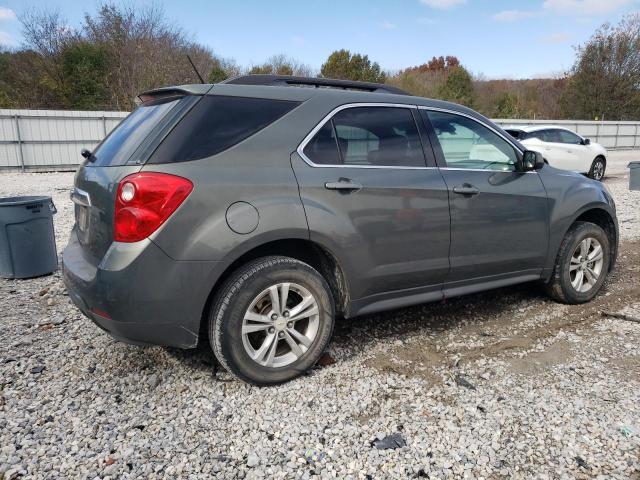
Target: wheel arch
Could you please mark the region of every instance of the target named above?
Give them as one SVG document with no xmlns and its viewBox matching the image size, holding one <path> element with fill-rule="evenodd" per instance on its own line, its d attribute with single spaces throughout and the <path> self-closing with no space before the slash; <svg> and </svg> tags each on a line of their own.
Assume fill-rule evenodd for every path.
<svg viewBox="0 0 640 480">
<path fill-rule="evenodd" d="M 606 233 L 609 240 L 611 251 L 611 261 L 609 267 L 610 272 L 613 268 L 617 257 L 618 243 L 618 229 L 614 218 L 609 211 L 604 208 L 598 207 L 594 207 L 586 210 L 580 214 L 578 216 L 572 223 L 572 225 L 579 221 L 583 221 L 593 223 L 601 227 Z"/>
<path fill-rule="evenodd" d="M 588 222 L 593 223 L 599 226 L 604 230 L 608 237 L 611 249 L 611 261 L 609 267 L 609 272 L 613 269 L 616 261 L 618 250 L 618 240 L 619 234 L 617 224 L 615 220 L 615 214 L 610 211 L 608 206 L 604 204 L 587 205 L 577 213 L 564 231 L 561 238 L 564 238 L 573 225 L 577 222 Z"/>
<path fill-rule="evenodd" d="M 246 263 L 257 258 L 276 255 L 294 258 L 310 265 L 317 270 L 325 279 L 329 285 L 335 304 L 336 314 L 342 314 L 346 311 L 349 300 L 349 287 L 343 268 L 335 255 L 327 248 L 312 240 L 297 238 L 281 238 L 283 239 L 272 240 L 253 247 L 239 255 L 227 265 L 212 286 L 203 309 L 200 328 L 201 338 L 206 329 L 206 323 L 216 294 L 221 286 L 233 272 Z"/>
</svg>

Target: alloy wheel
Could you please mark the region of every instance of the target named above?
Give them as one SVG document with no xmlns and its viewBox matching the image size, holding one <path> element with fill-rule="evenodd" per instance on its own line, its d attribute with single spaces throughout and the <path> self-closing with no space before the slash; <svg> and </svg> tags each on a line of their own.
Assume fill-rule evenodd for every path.
<svg viewBox="0 0 640 480">
<path fill-rule="evenodd" d="M 604 165 L 602 161 L 596 161 L 593 167 L 593 178 L 596 180 L 602 180 L 602 179 L 604 175 Z"/>
<path fill-rule="evenodd" d="M 592 237 L 587 237 L 580 242 L 576 247 L 572 255 L 570 262 L 570 278 L 572 287 L 578 292 L 584 293 L 590 290 L 594 287 L 601 275 L 604 261 L 604 253 L 601 245 L 599 241 Z"/>
<path fill-rule="evenodd" d="M 318 334 L 320 323 L 318 302 L 307 289 L 297 283 L 278 283 L 262 291 L 251 303 L 244 316 L 242 326 L 242 341 L 246 352 L 252 360 L 263 366 L 271 368 L 284 367 L 296 361 L 305 354 L 312 344 Z"/>
</svg>

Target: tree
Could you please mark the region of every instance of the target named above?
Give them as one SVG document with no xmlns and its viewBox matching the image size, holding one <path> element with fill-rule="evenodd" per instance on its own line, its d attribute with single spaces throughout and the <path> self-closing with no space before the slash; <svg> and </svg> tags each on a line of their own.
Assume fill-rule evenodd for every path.
<svg viewBox="0 0 640 480">
<path fill-rule="evenodd" d="M 596 117 L 621 120 L 628 119 L 638 119 L 640 115 L 640 12 L 626 17 L 616 26 L 605 24 L 583 45 L 577 48 L 577 59 L 571 71 L 563 99 L 563 105 L 568 115 L 573 118 L 592 119 Z"/>
<path fill-rule="evenodd" d="M 384 83 L 387 77 L 385 73 L 381 71 L 380 65 L 376 62 L 371 62 L 367 55 L 353 54 L 347 50 L 343 49 L 331 53 L 327 60 L 321 67 L 321 76 L 328 78 L 334 78 L 341 79 Z"/>
<path fill-rule="evenodd" d="M 296 60 L 281 54 L 270 57 L 263 65 L 254 66 L 247 72 L 250 74 L 267 74 L 286 75 L 305 76 L 307 77 L 312 76 L 312 71 L 310 67 Z"/>
<path fill-rule="evenodd" d="M 76 109 L 88 109 L 106 105 L 109 95 L 107 80 L 111 66 L 108 52 L 104 48 L 84 41 L 80 41 L 65 48 L 61 54 L 61 65 L 64 78 L 65 96 L 69 107 Z"/>
<path fill-rule="evenodd" d="M 505 92 L 497 99 L 495 113 L 495 118 L 517 118 L 518 116 L 517 99 L 513 94 L 509 92 Z"/>
<path fill-rule="evenodd" d="M 387 82 L 394 85 L 415 95 L 431 98 L 442 98 L 444 85 L 448 78 L 450 73 L 462 65 L 456 56 L 435 56 L 427 62 L 417 66 L 409 67 L 388 78 Z"/>
<path fill-rule="evenodd" d="M 229 78 L 228 72 L 226 71 L 220 63 L 213 66 L 207 78 L 208 82 L 213 83 L 218 83 L 223 81 Z"/>
<path fill-rule="evenodd" d="M 450 70 L 444 83 L 440 89 L 439 94 L 442 99 L 472 107 L 474 103 L 474 90 L 471 76 L 467 70 L 463 67 L 459 66 Z"/>
<path fill-rule="evenodd" d="M 423 64 L 405 69 L 405 72 L 413 71 L 420 72 L 447 72 L 462 65 L 459 60 L 456 56 L 441 56 L 437 57 L 433 56 L 431 60 L 424 64 Z"/>
</svg>

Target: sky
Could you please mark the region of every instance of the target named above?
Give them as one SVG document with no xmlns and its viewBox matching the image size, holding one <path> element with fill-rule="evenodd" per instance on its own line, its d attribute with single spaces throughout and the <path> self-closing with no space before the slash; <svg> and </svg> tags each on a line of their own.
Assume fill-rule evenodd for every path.
<svg viewBox="0 0 640 480">
<path fill-rule="evenodd" d="M 260 64 L 274 54 L 286 54 L 317 70 L 332 51 L 343 48 L 367 55 L 384 69 L 391 71 L 424 63 L 434 56 L 455 55 L 473 74 L 491 78 L 530 78 L 560 75 L 572 66 L 575 56 L 574 46 L 584 43 L 603 22 L 617 23 L 625 14 L 640 11 L 640 0 L 386 0 L 267 0 L 154 0 L 163 6 L 168 18 L 197 41 L 208 46 L 218 55 L 233 59 L 242 66 Z M 18 15 L 26 8 L 58 8 L 71 26 L 79 26 L 85 12 L 94 13 L 100 2 L 96 0 L 0 0 L 0 45 L 16 49 L 22 41 Z M 127 0 L 131 3 L 149 4 L 133 0 Z"/>
</svg>

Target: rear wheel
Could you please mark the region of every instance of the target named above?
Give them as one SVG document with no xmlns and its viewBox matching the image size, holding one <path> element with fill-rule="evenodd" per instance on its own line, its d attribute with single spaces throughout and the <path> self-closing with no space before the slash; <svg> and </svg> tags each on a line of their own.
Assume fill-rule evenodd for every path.
<svg viewBox="0 0 640 480">
<path fill-rule="evenodd" d="M 546 286 L 547 291 L 552 298 L 563 303 L 576 304 L 587 302 L 593 299 L 601 288 L 606 278 L 609 269 L 610 259 L 610 246 L 608 237 L 602 228 L 590 222 L 576 222 L 566 235 L 562 242 L 557 256 L 553 274 Z"/>
<path fill-rule="evenodd" d="M 590 170 L 588 174 L 589 177 L 595 180 L 601 181 L 604 177 L 606 168 L 606 160 L 600 156 L 595 158 L 593 162 Z"/>
<path fill-rule="evenodd" d="M 225 283 L 216 299 L 209 320 L 209 337 L 216 357 L 232 374 L 245 381 L 258 385 L 276 384 L 292 379 L 306 371 L 314 365 L 328 345 L 332 333 L 334 321 L 334 307 L 328 284 L 320 274 L 309 265 L 289 257 L 265 257 L 251 262 L 234 273 Z"/>
</svg>

